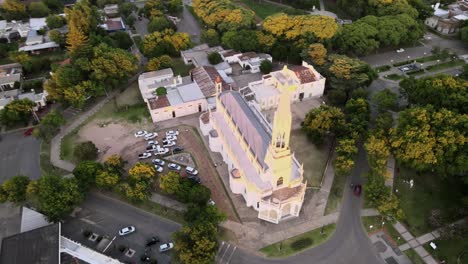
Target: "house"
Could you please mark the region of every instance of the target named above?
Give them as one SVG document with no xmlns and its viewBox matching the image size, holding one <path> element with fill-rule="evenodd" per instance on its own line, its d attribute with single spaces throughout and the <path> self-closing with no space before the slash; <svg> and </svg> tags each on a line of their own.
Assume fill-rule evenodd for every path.
<svg viewBox="0 0 468 264">
<path fill-rule="evenodd" d="M 27 35 L 30 29 L 29 23 L 25 23 L 14 21 L 8 22 L 5 20 L 0 20 L 0 37 L 6 38 L 10 40 L 16 39 L 20 37 L 23 38 L 27 37 Z"/>
<path fill-rule="evenodd" d="M 252 52 L 241 53 L 232 50 L 228 50 L 220 53 L 221 56 L 224 61 L 230 64 L 238 63 L 243 69 L 250 71 L 250 73 L 255 73 L 260 72 L 260 66 L 262 61 L 267 60 L 272 62 L 272 57 L 268 54 L 261 53 L 259 54 Z"/>
<path fill-rule="evenodd" d="M 184 61 L 185 65 L 194 65 L 195 67 L 208 66 L 213 66 L 216 70 L 225 72 L 227 74 L 232 74 L 232 69 L 229 63 L 223 62 L 216 65 L 211 65 L 208 59 L 208 55 L 214 52 L 222 53 L 225 50 L 220 46 L 210 47 L 206 44 L 202 44 L 192 48 L 192 49 L 181 51 L 181 56 Z"/>
<path fill-rule="evenodd" d="M 223 90 L 221 79 L 219 77 L 216 82 L 216 109 L 200 115 L 200 128 L 203 134 L 208 137 L 210 150 L 221 154 L 229 172 L 229 188 L 235 194 L 240 194 L 244 199 L 247 207 L 251 207 L 258 212 L 258 218 L 276 224 L 287 219 L 299 216 L 304 200 L 306 184 L 303 180 L 303 167 L 296 159 L 289 146 L 292 120 L 289 91 L 295 90 L 295 83 L 288 83 L 281 92 L 279 101 L 272 125 L 271 126 L 255 105 L 247 102 L 239 92 L 230 90 Z"/>
<path fill-rule="evenodd" d="M 0 92 L 4 92 L 6 91 L 13 90 L 14 88 L 14 83 L 16 82 L 20 82 L 22 79 L 22 68 L 21 64 L 17 63 L 11 63 L 13 64 L 0 65 Z"/>
<path fill-rule="evenodd" d="M 30 18 L 29 23 L 29 25 L 31 30 L 35 30 L 37 31 L 42 29 L 47 28 L 46 18 L 45 17 L 43 18 Z"/>
<path fill-rule="evenodd" d="M 41 108 L 46 106 L 47 104 L 47 99 L 48 93 L 45 91 L 41 93 L 35 93 L 34 90 L 29 91 L 31 92 L 19 94 L 17 97 L 18 100 L 27 99 L 28 99 L 35 103 L 35 105 L 33 108 L 34 111 L 38 111 Z"/>
<path fill-rule="evenodd" d="M 110 257 L 106 256 L 101 253 L 88 248 L 62 235 L 62 230 L 61 223 L 49 223 L 42 214 L 30 209 L 23 207 L 21 217 L 21 232 L 11 236 L 3 238 L 1 245 L 0 263 L 5 264 L 33 263 L 44 264 L 79 263 L 85 263 L 96 264 L 100 263 L 119 264 L 122 263 Z M 69 262 L 70 258 L 73 258 L 73 262 Z"/>
<path fill-rule="evenodd" d="M 115 16 L 119 14 L 119 6 L 116 4 L 111 4 L 109 5 L 105 5 L 103 10 L 106 15 L 107 16 L 111 17 Z"/>
<path fill-rule="evenodd" d="M 104 22 L 104 23 L 100 25 L 100 26 L 108 32 L 126 31 L 126 27 L 121 17 L 117 17 L 115 18 L 107 18 Z"/>
<path fill-rule="evenodd" d="M 448 5 L 448 9 L 446 10 L 440 8 L 440 2 L 433 6 L 434 12 L 433 16 L 429 17 L 425 20 L 425 24 L 441 33 L 446 34 L 454 34 L 458 32 L 463 22 L 464 21 L 468 20 L 468 0 L 460 0 L 452 4 Z"/>
<path fill-rule="evenodd" d="M 208 106 L 205 96 L 196 82 L 192 82 L 189 77 L 183 78 L 180 76 L 174 76 L 172 69 L 163 69 L 163 70 L 144 73 L 139 76 L 139 88 L 144 101 L 147 105 L 152 118 L 153 122 L 157 122 L 182 116 L 193 114 L 199 112 L 206 111 Z M 167 93 L 158 95 L 156 91 L 159 87 L 164 87 Z"/>
<path fill-rule="evenodd" d="M 33 54 L 39 54 L 43 52 L 51 51 L 55 50 L 61 46 L 52 41 L 49 42 L 46 42 L 39 44 L 32 45 L 28 45 L 21 47 L 17 50 L 22 51 L 24 51 Z"/>
<path fill-rule="evenodd" d="M 249 83 L 247 87 L 241 88 L 240 91 L 248 100 L 253 100 L 258 104 L 260 109 L 268 109 L 277 107 L 281 97 L 285 89 L 294 89 L 289 92 L 291 102 L 301 101 L 304 99 L 322 96 L 325 88 L 325 79 L 319 72 L 315 70 L 313 66 L 308 64 L 308 63 L 304 61 L 302 65 L 284 66 L 283 70 L 272 72 L 269 74 L 263 75 L 261 80 Z"/>
<path fill-rule="evenodd" d="M 44 38 L 43 36 L 38 34 L 37 30 L 30 30 L 27 36 L 27 38 L 25 44 L 29 46 L 34 45 L 41 44 L 44 42 Z"/>
</svg>

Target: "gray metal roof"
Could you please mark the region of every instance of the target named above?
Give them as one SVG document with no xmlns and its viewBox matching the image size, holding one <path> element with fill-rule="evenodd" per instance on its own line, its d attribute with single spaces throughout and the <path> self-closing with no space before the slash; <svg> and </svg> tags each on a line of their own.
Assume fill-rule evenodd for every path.
<svg viewBox="0 0 468 264">
<path fill-rule="evenodd" d="M 13 83 L 20 80 L 21 78 L 21 74 L 19 73 L 15 74 L 13 74 L 2 76 L 0 78 L 0 85 L 5 84 Z"/>
<path fill-rule="evenodd" d="M 141 74 L 140 77 L 142 76 L 144 78 L 150 78 L 166 76 L 166 75 L 171 77 L 174 75 L 172 70 L 171 68 L 167 68 L 165 69 L 164 69 L 156 71 L 146 72 Z"/>
<path fill-rule="evenodd" d="M 205 98 L 201 90 L 196 83 L 189 83 L 191 84 L 184 85 L 177 87 L 177 89 L 183 101 L 186 102 L 197 100 Z"/>
</svg>

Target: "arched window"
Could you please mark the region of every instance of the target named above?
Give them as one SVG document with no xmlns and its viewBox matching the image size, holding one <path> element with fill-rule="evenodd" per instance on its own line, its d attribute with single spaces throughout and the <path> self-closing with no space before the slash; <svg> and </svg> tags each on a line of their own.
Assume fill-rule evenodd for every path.
<svg viewBox="0 0 468 264">
<path fill-rule="evenodd" d="M 283 183 L 283 177 L 280 177 L 277 181 L 277 187 L 282 185 Z"/>
</svg>

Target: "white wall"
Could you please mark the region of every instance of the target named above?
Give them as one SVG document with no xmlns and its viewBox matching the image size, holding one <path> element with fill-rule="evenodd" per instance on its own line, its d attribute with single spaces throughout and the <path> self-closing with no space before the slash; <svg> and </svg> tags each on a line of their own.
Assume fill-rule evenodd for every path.
<svg viewBox="0 0 468 264">
<path fill-rule="evenodd" d="M 157 122 L 166 120 L 197 113 L 206 111 L 208 107 L 207 101 L 203 98 L 198 100 L 192 101 L 175 106 L 168 106 L 168 107 L 150 110 L 150 112 L 153 122 Z M 199 104 L 201 107 L 201 111 L 199 111 Z M 173 117 L 173 112 L 175 113 L 175 117 Z"/>
</svg>

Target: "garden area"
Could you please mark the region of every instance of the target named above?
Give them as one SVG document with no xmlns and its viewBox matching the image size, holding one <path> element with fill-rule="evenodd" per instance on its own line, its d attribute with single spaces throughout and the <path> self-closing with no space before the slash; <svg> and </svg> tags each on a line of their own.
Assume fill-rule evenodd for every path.
<svg viewBox="0 0 468 264">
<path fill-rule="evenodd" d="M 239 0 L 256 13 L 256 15 L 263 19 L 267 17 L 276 13 L 284 12 L 285 8 L 278 5 L 273 4 L 266 2 L 251 0 Z"/>
<path fill-rule="evenodd" d="M 396 229 L 394 228 L 392 223 L 387 221 L 383 221 L 383 220 L 382 216 L 364 216 L 366 217 L 362 217 L 362 223 L 365 229 L 368 234 L 371 233 L 375 232 L 379 230 L 383 230 L 397 245 L 401 245 L 405 243 L 406 242 L 403 238 L 397 239 L 401 236 L 400 235 Z"/>
<path fill-rule="evenodd" d="M 449 239 L 447 240 L 438 239 L 433 241 L 437 247 L 435 250 L 431 248 L 429 244 L 424 245 L 424 248 L 435 258 L 442 263 L 446 263 L 450 264 L 453 263 L 459 264 L 457 263 L 468 263 L 468 238 L 465 237 L 464 239 L 460 238 Z"/>
<path fill-rule="evenodd" d="M 286 257 L 312 247 L 317 246 L 330 238 L 333 233 L 334 233 L 336 226 L 335 224 L 331 224 L 302 234 L 276 243 L 265 247 L 259 250 L 263 253 L 268 257 Z"/>
</svg>

